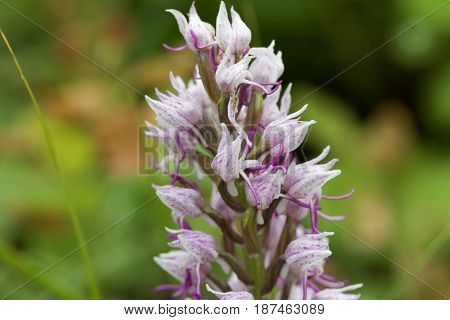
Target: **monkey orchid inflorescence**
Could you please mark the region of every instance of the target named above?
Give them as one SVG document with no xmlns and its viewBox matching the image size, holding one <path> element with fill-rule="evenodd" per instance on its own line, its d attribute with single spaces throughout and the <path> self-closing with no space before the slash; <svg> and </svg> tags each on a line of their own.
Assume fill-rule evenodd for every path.
<svg viewBox="0 0 450 320">
<path fill-rule="evenodd" d="M 324 162 L 331 148 L 325 147 L 322 153 L 312 160 L 301 162 L 294 156 L 315 121 L 299 120 L 306 106 L 289 115 L 291 105 L 290 84 L 283 90 L 279 79 L 284 70 L 281 52 L 275 52 L 273 41 L 268 47 L 250 48 L 251 32 L 234 8 L 230 10 L 231 22 L 226 7 L 222 1 L 215 27 L 201 20 L 193 4 L 187 17 L 177 10 L 166 10 L 175 17 L 185 42 L 184 46 L 177 48 L 164 44 L 166 50 L 175 51 L 189 49 L 196 55 L 198 63 L 194 72 L 194 79 L 186 83 L 179 77 L 171 73 L 170 78 L 174 91 L 164 93 L 157 90 L 154 98 L 146 97 L 147 102 L 156 115 L 157 127 L 147 122 L 146 134 L 161 141 L 166 147 L 168 154 L 155 167 L 171 177 L 171 185 L 153 186 L 159 199 L 170 208 L 176 228 L 167 230 L 173 250 L 155 257 L 155 262 L 176 279 L 179 283 L 157 286 L 156 291 L 170 290 L 173 298 L 200 299 L 208 291 L 220 299 L 359 299 L 359 294 L 346 293 L 363 285 L 347 285 L 324 272 L 324 267 L 332 252 L 329 246 L 329 239 L 334 233 L 319 230 L 319 219 L 335 221 L 342 220 L 342 216 L 328 216 L 321 211 L 320 200 L 342 200 L 351 194 L 335 197 L 322 195 L 322 186 L 340 174 L 340 170 L 333 169 L 337 159 Z M 200 178 L 208 176 L 213 184 L 209 201 L 202 196 L 198 184 L 180 176 L 179 166 L 184 162 L 191 164 Z M 202 217 L 213 223 L 220 232 L 218 237 L 191 228 L 189 222 Z M 212 271 L 214 262 L 221 266 Z"/>
</svg>

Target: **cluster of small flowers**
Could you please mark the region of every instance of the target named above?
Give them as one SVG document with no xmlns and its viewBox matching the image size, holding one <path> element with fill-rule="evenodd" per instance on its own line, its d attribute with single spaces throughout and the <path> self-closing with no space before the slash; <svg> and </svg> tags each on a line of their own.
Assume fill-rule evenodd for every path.
<svg viewBox="0 0 450 320">
<path fill-rule="evenodd" d="M 172 297 L 201 299 L 202 283 L 220 299 L 257 299 L 266 298 L 289 299 L 358 299 L 360 295 L 345 293 L 363 285 L 347 286 L 324 272 L 324 264 L 331 254 L 327 238 L 334 233 L 318 231 L 319 218 L 337 221 L 344 217 L 328 216 L 321 212 L 319 201 L 343 199 L 351 195 L 332 197 L 323 195 L 321 191 L 325 183 L 339 175 L 341 170 L 332 169 L 338 159 L 323 163 L 331 148 L 327 147 L 315 159 L 301 163 L 296 158 L 294 153 L 301 145 L 313 121 L 301 121 L 300 116 L 307 107 L 288 115 L 291 104 L 290 85 L 282 92 L 280 77 L 284 70 L 281 52 L 274 53 L 274 41 L 268 47 L 250 48 L 251 32 L 236 11 L 231 7 L 231 23 L 225 5 L 222 1 L 216 23 L 216 28 L 202 21 L 192 4 L 187 18 L 177 10 L 167 10 L 175 17 L 186 44 L 178 49 L 163 45 L 172 52 L 189 48 L 196 54 L 198 62 L 194 74 L 194 79 L 185 84 L 181 78 L 170 74 L 170 81 L 176 93 L 156 91 L 156 99 L 145 97 L 157 117 L 158 128 L 147 122 L 147 135 L 161 140 L 169 152 L 156 167 L 172 178 L 169 186 L 153 186 L 160 200 L 171 209 L 178 230 L 167 229 L 171 241 L 168 245 L 177 249 L 155 257 L 156 263 L 180 282 L 176 285 L 169 284 L 157 287 L 158 291 L 173 290 Z M 206 174 L 213 182 L 212 194 L 208 204 L 202 196 L 196 183 L 179 176 L 179 166 L 183 161 L 192 164 L 201 179 Z M 204 216 L 221 230 L 221 243 L 220 247 L 213 236 L 191 228 L 187 220 Z M 218 263 L 227 277 L 227 282 L 211 270 L 212 262 Z"/>
</svg>

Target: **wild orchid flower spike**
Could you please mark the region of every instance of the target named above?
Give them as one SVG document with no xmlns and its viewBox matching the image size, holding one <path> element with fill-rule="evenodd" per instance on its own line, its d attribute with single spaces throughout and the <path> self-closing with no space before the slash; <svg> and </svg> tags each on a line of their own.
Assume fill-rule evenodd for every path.
<svg viewBox="0 0 450 320">
<path fill-rule="evenodd" d="M 333 233 L 320 231 L 319 218 L 335 221 L 342 220 L 340 216 L 329 216 L 321 211 L 321 200 L 338 200 L 347 198 L 351 193 L 339 196 L 322 195 L 322 187 L 342 172 L 334 168 L 337 160 L 324 161 L 331 149 L 327 146 L 320 155 L 309 161 L 297 160 L 296 153 L 315 121 L 299 120 L 307 105 L 291 115 L 291 83 L 282 91 L 280 78 L 284 71 L 282 53 L 274 51 L 275 41 L 265 48 L 250 48 L 251 32 L 234 8 L 229 11 L 222 1 L 216 20 L 216 29 L 200 19 L 194 5 L 190 6 L 189 19 L 176 10 L 168 10 L 175 17 L 186 44 L 179 48 L 165 47 L 171 50 L 180 50 L 188 47 L 196 53 L 197 61 L 192 80 L 186 81 L 170 72 L 170 81 L 174 89 L 173 93 L 156 91 L 156 98 L 145 98 L 156 114 L 157 127 L 148 122 L 145 134 L 162 142 L 168 151 L 160 163 L 152 162 L 153 166 L 171 178 L 171 185 L 154 187 L 158 196 L 172 211 L 172 215 L 180 230 L 169 230 L 170 246 L 179 249 L 156 257 L 154 261 L 175 278 L 179 283 L 159 286 L 157 291 L 170 290 L 173 297 L 201 299 L 201 286 L 207 281 L 215 288 L 206 287 L 220 299 L 259 299 L 267 297 L 298 299 L 359 299 L 359 294 L 348 294 L 349 290 L 358 289 L 360 285 L 344 287 L 345 283 L 324 272 L 331 254 L 328 239 Z M 209 175 L 212 184 L 211 193 L 207 192 L 209 203 L 203 200 L 198 184 L 187 180 L 180 175 L 182 164 L 188 164 L 198 176 Z M 205 218 L 217 232 L 217 238 L 198 230 L 193 230 L 187 220 L 193 217 Z M 217 274 L 213 264 L 218 264 L 223 272 Z"/>
<path fill-rule="evenodd" d="M 214 37 L 215 31 L 213 27 L 209 24 L 202 21 L 199 16 L 193 3 L 190 9 L 189 14 L 189 23 L 183 14 L 177 10 L 171 9 L 165 10 L 173 15 L 177 21 L 180 32 L 183 36 L 185 40 L 187 45 L 191 50 L 196 51 L 207 48 L 214 43 Z"/>
<path fill-rule="evenodd" d="M 360 294 L 349 294 L 345 292 L 349 291 L 356 290 L 362 287 L 364 285 L 362 284 L 354 284 L 356 285 L 352 285 L 345 287 L 341 288 L 329 289 L 325 289 L 318 292 L 314 295 L 313 299 L 320 300 L 357 300 L 360 298 Z"/>
<path fill-rule="evenodd" d="M 306 104 L 302 109 L 290 115 L 271 122 L 265 129 L 262 136 L 262 140 L 267 148 L 271 150 L 271 154 L 273 155 L 277 153 L 280 143 L 284 144 L 284 150 L 286 154 L 298 148 L 305 138 L 310 126 L 316 123 L 314 120 L 303 122 L 297 120 L 300 114 L 306 110 L 307 106 Z"/>
<path fill-rule="evenodd" d="M 183 220 L 185 216 L 197 217 L 202 214 L 202 208 L 204 205 L 204 201 L 202 197 L 198 191 L 193 189 L 187 188 L 182 188 L 170 185 L 162 186 L 153 185 L 153 187 L 156 191 L 156 194 L 165 205 L 172 209 L 172 216 L 176 222 Z"/>
<path fill-rule="evenodd" d="M 207 283 L 206 286 L 207 290 L 215 295 L 221 300 L 254 300 L 254 296 L 249 292 L 242 291 L 240 292 L 233 291 L 224 293 L 213 290 Z"/>
<path fill-rule="evenodd" d="M 244 51 L 248 49 L 251 39 L 251 31 L 242 20 L 238 13 L 231 6 L 231 13 L 232 23 L 230 24 L 228 17 L 227 10 L 224 2 L 222 0 L 216 22 L 216 38 L 219 45 L 222 50 L 225 51 L 230 47 L 232 48 L 232 53 L 237 56 L 241 56 Z"/>
</svg>

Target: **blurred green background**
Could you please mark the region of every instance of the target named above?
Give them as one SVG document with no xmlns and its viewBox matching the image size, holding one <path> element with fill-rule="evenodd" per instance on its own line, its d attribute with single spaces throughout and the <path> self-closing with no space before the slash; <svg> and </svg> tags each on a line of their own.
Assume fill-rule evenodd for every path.
<svg viewBox="0 0 450 320">
<path fill-rule="evenodd" d="M 387 260 L 381 253 L 445 295 L 450 296 L 450 255 L 449 244 L 450 190 L 450 5 L 438 11 L 313 94 L 313 90 L 447 1 L 441 0 L 287 0 L 275 2 L 269 0 L 231 1 L 253 31 L 253 45 L 267 45 L 275 38 L 277 48 L 282 51 L 286 69 L 283 81 L 294 83 L 293 98 L 311 106 L 304 118 L 318 120 L 305 146 L 306 155 L 311 158 L 329 144 L 344 174 L 328 185 L 324 193 L 334 195 L 357 189 L 350 200 L 323 204 L 328 214 L 347 214 L 347 220 L 339 224 L 368 245 L 363 244 L 335 226 L 323 223 L 322 229 L 336 232 L 331 243 L 333 255 L 328 267 L 332 275 L 365 285 L 361 291 L 364 299 L 439 299 L 443 297 Z M 154 117 L 143 98 L 4 5 L 0 2 L 0 24 L 13 46 L 48 121 L 87 240 L 123 218 L 120 223 L 88 245 L 104 299 L 141 299 L 168 298 L 153 292 L 153 286 L 174 281 L 151 260 L 154 255 L 168 250 L 164 226 L 173 226 L 168 210 L 157 200 L 129 215 L 137 207 L 155 195 L 150 184 L 167 182 L 164 176 L 137 175 L 137 152 L 138 126 Z M 6 48 L 2 42 L 0 51 L 0 297 L 8 295 L 8 299 L 88 298 L 88 289 L 81 256 L 77 253 L 19 290 L 14 290 L 77 247 L 64 196 L 36 115 Z M 162 43 L 182 44 L 175 21 L 164 9 L 174 8 L 187 13 L 191 1 L 143 0 L 60 1 L 56 0 L 3 0 L 141 92 L 152 93 L 155 86 L 167 88 L 170 69 L 187 80 L 192 74 L 195 58 L 191 52 L 169 53 L 162 50 Z M 219 1 L 199 0 L 195 3 L 202 18 L 214 24 Z"/>
</svg>

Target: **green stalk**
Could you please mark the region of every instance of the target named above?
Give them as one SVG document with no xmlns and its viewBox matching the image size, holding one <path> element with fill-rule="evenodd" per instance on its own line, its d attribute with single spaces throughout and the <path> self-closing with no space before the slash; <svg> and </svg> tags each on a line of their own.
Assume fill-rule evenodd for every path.
<svg viewBox="0 0 450 320">
<path fill-rule="evenodd" d="M 100 294 L 95 277 L 89 253 L 85 245 L 85 239 L 82 230 L 77 210 L 74 204 L 63 172 L 60 165 L 58 155 L 51 134 L 41 109 L 36 99 L 27 79 L 24 74 L 20 64 L 10 44 L 2 30 L 0 29 L 1 35 L 11 55 L 15 65 L 20 75 L 22 81 L 31 100 L 39 121 L 44 134 L 51 157 L 59 178 L 62 185 L 75 235 L 79 246 L 81 255 L 85 266 L 87 278 L 91 293 L 92 299 L 100 299 Z"/>
<path fill-rule="evenodd" d="M 249 257 L 251 270 L 254 276 L 254 283 L 253 292 L 255 300 L 260 300 L 262 297 L 263 273 L 264 274 L 263 270 L 262 255 L 260 254 L 254 254 Z"/>
</svg>

